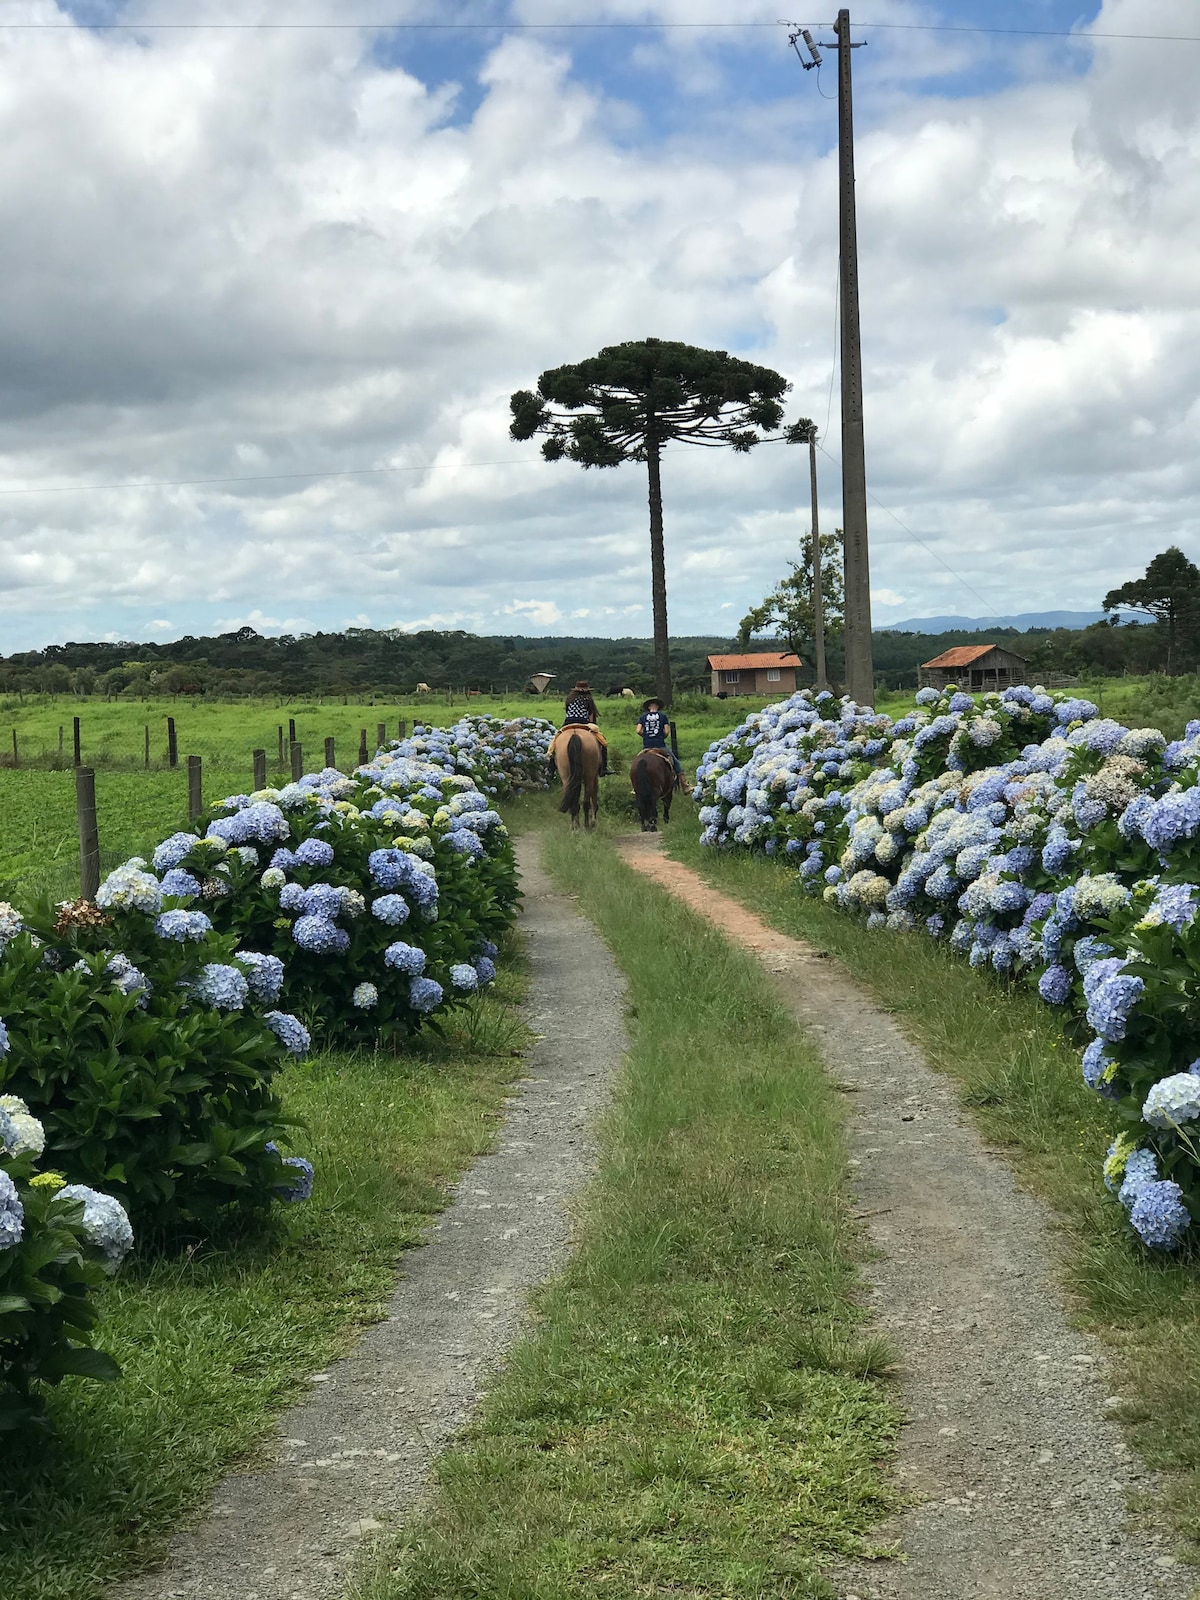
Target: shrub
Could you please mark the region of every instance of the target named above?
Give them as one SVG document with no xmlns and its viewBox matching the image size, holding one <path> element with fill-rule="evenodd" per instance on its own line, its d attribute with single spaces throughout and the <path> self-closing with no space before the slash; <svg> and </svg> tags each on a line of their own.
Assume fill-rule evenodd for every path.
<svg viewBox="0 0 1200 1600">
<path fill-rule="evenodd" d="M 228 1204 L 265 1207 L 289 1175 L 273 1143 L 287 1123 L 272 1081 L 287 1053 L 265 1008 L 270 990 L 253 1011 L 251 986 L 262 983 L 257 960 L 236 954 L 237 937 L 215 932 L 201 916 L 186 938 L 163 929 L 156 878 L 132 862 L 108 878 L 99 895 L 105 906 L 84 902 L 28 914 L 18 932 L 11 908 L 0 908 L 8 934 L 0 961 L 0 1012 L 6 1031 L 0 1082 L 21 1095 L 44 1123 L 48 1157 L 72 1182 L 109 1187 L 121 1196 L 140 1233 L 213 1222 Z"/>
<path fill-rule="evenodd" d="M 1169 743 L 1157 729 L 1130 729 L 1098 715 L 1095 705 L 1021 686 L 979 699 L 957 691 L 921 690 L 916 712 L 894 723 L 868 709 L 803 692 L 750 718 L 705 753 L 696 785 L 706 844 L 747 847 L 793 859 L 805 890 L 895 932 L 923 931 L 999 974 L 1021 974 L 1036 984 L 1043 999 L 1063 1009 L 1069 1033 L 1081 1047 L 1083 1079 L 1138 1130 L 1113 1143 L 1105 1162 L 1104 1181 L 1118 1194 L 1139 1237 L 1157 1249 L 1178 1246 L 1200 1214 L 1200 1152 L 1192 1124 L 1200 1124 L 1200 932 L 1194 925 L 1200 897 L 1200 722 L 1188 723 L 1185 738 Z"/>
<path fill-rule="evenodd" d="M 107 1276 L 116 1271 L 133 1240 L 127 1217 L 117 1200 L 82 1186 L 66 1186 L 60 1174 L 34 1171 L 44 1148 L 43 1128 L 18 1098 L 0 1097 L 0 1432 L 44 1421 L 41 1387 L 71 1374 L 105 1381 L 120 1376 L 113 1358 L 90 1344 L 98 1316 L 94 1295 Z"/>
<path fill-rule="evenodd" d="M 384 752 L 352 779 L 330 769 L 279 790 L 232 797 L 207 812 L 198 833 L 176 833 L 155 851 L 154 868 L 180 901 L 172 916 L 195 915 L 196 907 L 236 941 L 280 962 L 282 995 L 328 1037 L 344 1042 L 412 1033 L 436 1013 L 462 1001 L 494 975 L 495 942 L 512 921 L 519 894 L 508 830 L 470 777 L 424 760 Z"/>
<path fill-rule="evenodd" d="M 448 729 L 415 724 L 411 737 L 387 744 L 377 757 L 425 762 L 441 766 L 443 770 L 470 777 L 482 791 L 495 798 L 506 798 L 524 789 L 543 789 L 547 787 L 547 754 L 556 726 L 543 718 L 523 717 L 505 720 L 489 715 L 466 715 Z"/>
</svg>

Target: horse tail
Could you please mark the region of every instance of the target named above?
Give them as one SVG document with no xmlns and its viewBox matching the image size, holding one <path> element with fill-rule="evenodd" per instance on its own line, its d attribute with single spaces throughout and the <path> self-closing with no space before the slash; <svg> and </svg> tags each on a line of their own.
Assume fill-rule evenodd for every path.
<svg viewBox="0 0 1200 1600">
<path fill-rule="evenodd" d="M 584 778 L 582 742 L 578 734 L 572 734 L 567 745 L 568 773 L 559 810 L 564 813 L 577 811 Z"/>
<path fill-rule="evenodd" d="M 636 765 L 635 794 L 641 819 L 648 822 L 654 819 L 656 808 L 656 796 L 649 762 L 643 754 L 638 760 Z"/>
</svg>

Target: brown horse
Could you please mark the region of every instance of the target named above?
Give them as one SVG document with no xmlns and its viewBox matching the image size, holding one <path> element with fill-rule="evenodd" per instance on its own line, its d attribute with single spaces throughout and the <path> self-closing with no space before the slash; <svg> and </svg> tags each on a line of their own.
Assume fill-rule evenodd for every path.
<svg viewBox="0 0 1200 1600">
<path fill-rule="evenodd" d="M 651 748 L 641 751 L 630 765 L 630 780 L 636 799 L 643 832 L 657 831 L 658 818 L 657 803 L 662 800 L 664 823 L 669 822 L 671 805 L 676 781 L 675 771 L 669 753 Z"/>
<path fill-rule="evenodd" d="M 564 790 L 559 810 L 570 814 L 572 829 L 578 829 L 581 797 L 583 802 L 584 825 L 589 830 L 595 827 L 598 808 L 598 777 L 601 760 L 601 747 L 594 735 L 585 727 L 570 729 L 568 737 L 563 737 L 565 730 L 558 736 L 554 750 L 554 760 Z"/>
</svg>

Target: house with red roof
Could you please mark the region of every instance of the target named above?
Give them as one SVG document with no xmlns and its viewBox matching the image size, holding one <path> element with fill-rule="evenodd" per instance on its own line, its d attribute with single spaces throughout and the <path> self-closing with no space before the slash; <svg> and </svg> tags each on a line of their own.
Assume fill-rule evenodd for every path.
<svg viewBox="0 0 1200 1600">
<path fill-rule="evenodd" d="M 802 664 L 800 658 L 792 652 L 762 652 L 708 656 L 708 663 L 712 676 L 712 692 L 714 696 L 768 695 L 789 696 L 796 690 L 796 671 Z"/>
<path fill-rule="evenodd" d="M 1005 648 L 989 644 L 952 647 L 920 667 L 918 673 L 919 686 L 942 689 L 950 685 L 971 692 L 983 692 L 1000 690 L 1026 681 L 1026 662 L 1024 658 Z"/>
</svg>

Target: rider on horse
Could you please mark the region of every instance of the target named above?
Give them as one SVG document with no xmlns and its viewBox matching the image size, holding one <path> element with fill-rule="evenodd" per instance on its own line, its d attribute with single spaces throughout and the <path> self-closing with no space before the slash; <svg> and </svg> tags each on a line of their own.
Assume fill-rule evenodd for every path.
<svg viewBox="0 0 1200 1600">
<path fill-rule="evenodd" d="M 608 776 L 607 742 L 597 726 L 598 713 L 587 679 L 580 679 L 566 697 L 563 727 L 552 742 L 548 754 L 548 760 L 553 771 L 554 751 L 556 740 L 570 728 L 585 727 L 595 736 L 601 752 L 601 763 L 599 776 Z"/>
<path fill-rule="evenodd" d="M 641 737 L 643 749 L 652 749 L 660 751 L 671 760 L 677 780 L 682 780 L 683 772 L 678 758 L 667 746 L 667 733 L 669 725 L 662 701 L 656 697 L 651 697 L 644 702 L 640 719 L 636 730 Z"/>
</svg>

